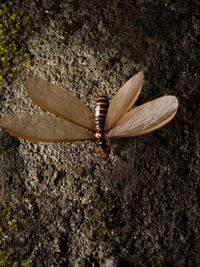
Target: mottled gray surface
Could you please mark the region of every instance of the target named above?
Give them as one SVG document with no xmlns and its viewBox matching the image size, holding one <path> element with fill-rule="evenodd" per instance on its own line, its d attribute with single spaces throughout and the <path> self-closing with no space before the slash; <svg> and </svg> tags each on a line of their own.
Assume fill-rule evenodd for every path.
<svg viewBox="0 0 200 267">
<path fill-rule="evenodd" d="M 29 35 L 29 48 L 34 60 L 33 67 L 20 66 L 21 70 L 19 76 L 8 89 L 9 94 L 2 97 L 1 114 L 16 112 L 42 113 L 43 111 L 28 98 L 24 85 L 26 79 L 32 75 L 41 77 L 60 85 L 81 99 L 94 111 L 95 99 L 100 95 L 105 94 L 111 99 L 123 83 L 140 70 L 145 71 L 145 83 L 137 105 L 167 94 L 178 96 L 180 106 L 175 119 L 158 131 L 138 137 L 113 141 L 111 154 L 106 158 L 99 157 L 96 143 L 87 141 L 63 144 L 48 144 L 19 140 L 0 130 L 0 141 L 1 171 L 0 180 L 1 200 L 19 202 L 24 201 L 27 219 L 27 226 L 8 243 L 8 249 L 18 262 L 30 261 L 31 266 L 110 266 L 200 266 L 199 219 L 200 212 L 199 163 L 199 104 L 200 100 L 199 85 L 199 1 L 113 1 L 65 1 L 30 1 L 16 2 L 25 13 L 31 13 L 33 19 L 25 30 Z M 31 44 L 38 44 L 35 49 Z"/>
</svg>

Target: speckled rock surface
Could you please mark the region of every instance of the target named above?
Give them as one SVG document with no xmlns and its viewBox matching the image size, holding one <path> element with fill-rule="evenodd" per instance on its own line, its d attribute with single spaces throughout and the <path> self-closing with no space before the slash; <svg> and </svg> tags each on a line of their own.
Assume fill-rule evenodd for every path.
<svg viewBox="0 0 200 267">
<path fill-rule="evenodd" d="M 112 141 L 112 150 L 108 157 L 104 158 L 99 157 L 96 143 L 87 141 L 62 144 L 51 144 L 19 140 L 0 129 L 0 162 L 1 166 L 0 181 L 1 219 L 0 231 L 1 239 L 1 251 L 7 251 L 20 266 L 24 263 L 30 266 L 99 266 L 103 267 L 128 266 L 200 266 L 199 211 L 200 205 L 199 178 L 200 172 L 199 157 L 199 114 L 200 93 L 199 88 L 199 1 L 117 1 L 57 1 L 25 1 L 14 1 L 14 4 L 26 14 L 32 14 L 31 22 L 24 31 L 28 36 L 28 45 L 33 61 L 32 67 L 19 66 L 19 75 L 8 88 L 8 96 L 1 92 L 1 115 L 12 112 L 43 113 L 45 112 L 33 103 L 27 95 L 24 84 L 26 79 L 31 76 L 38 76 L 60 85 L 86 103 L 90 109 L 94 110 L 96 98 L 104 93 L 111 99 L 123 83 L 140 70 L 145 72 L 145 84 L 136 106 L 166 94 L 176 95 L 180 105 L 177 115 L 172 121 L 161 129 L 143 136 Z M 26 220 L 24 224 L 19 220 L 16 232 L 6 231 L 8 222 L 3 221 L 3 212 L 10 203 L 16 206 L 22 205 Z"/>
</svg>

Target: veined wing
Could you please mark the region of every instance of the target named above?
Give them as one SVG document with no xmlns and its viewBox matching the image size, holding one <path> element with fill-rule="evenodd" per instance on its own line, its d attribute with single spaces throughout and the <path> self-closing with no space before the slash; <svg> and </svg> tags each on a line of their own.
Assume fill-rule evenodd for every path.
<svg viewBox="0 0 200 267">
<path fill-rule="evenodd" d="M 141 71 L 126 82 L 119 90 L 111 102 L 108 111 L 105 124 L 105 132 L 107 132 L 116 125 L 116 124 L 123 116 L 133 105 L 137 99 L 140 93 L 143 84 L 143 80 L 144 76 L 143 72 Z"/>
<path fill-rule="evenodd" d="M 36 141 L 53 142 L 66 142 L 71 141 L 82 140 L 95 139 L 95 136 L 86 129 L 71 122 L 63 119 L 62 118 L 49 115 L 29 114 L 25 114 L 8 114 L 4 116 L 0 119 L 0 124 L 4 127 L 6 131 L 12 135 L 16 136 L 20 138 L 25 139 Z"/>
<path fill-rule="evenodd" d="M 150 132 L 159 128 L 170 121 L 175 115 L 177 111 L 178 107 L 178 99 L 174 96 L 164 96 L 151 101 L 146 103 L 133 109 L 127 113 L 121 119 L 115 126 L 115 127 L 110 130 L 107 135 L 107 138 L 124 137 L 128 137 L 141 135 Z"/>
<path fill-rule="evenodd" d="M 27 80 L 26 85 L 27 90 L 29 95 L 34 102 L 46 110 L 63 118 L 91 130 L 95 130 L 95 125 L 91 115 L 90 111 L 84 103 L 80 100 L 71 94 L 67 92 L 61 87 L 57 85 L 51 83 L 40 78 L 32 77 Z"/>
</svg>

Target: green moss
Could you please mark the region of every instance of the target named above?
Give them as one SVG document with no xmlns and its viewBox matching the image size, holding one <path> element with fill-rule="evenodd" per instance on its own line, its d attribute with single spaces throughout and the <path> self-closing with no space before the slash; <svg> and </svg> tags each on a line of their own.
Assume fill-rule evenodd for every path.
<svg viewBox="0 0 200 267">
<path fill-rule="evenodd" d="M 30 20 L 31 16 L 24 16 L 23 12 L 18 11 L 18 8 L 15 7 L 14 2 L 10 1 L 11 2 L 6 2 L 0 5 L 0 88 L 6 88 L 15 76 L 15 73 L 20 63 L 26 60 L 30 60 L 30 56 L 28 52 L 27 47 L 26 40 L 27 42 L 27 37 L 24 33 L 24 28 Z"/>
<path fill-rule="evenodd" d="M 9 253 L 4 251 L 0 250 L 0 267 L 11 266 L 12 266 L 12 258 Z"/>
<path fill-rule="evenodd" d="M 24 267 L 28 267 L 30 264 L 30 262 L 28 261 L 25 262 L 21 265 Z"/>
<path fill-rule="evenodd" d="M 88 207 L 87 213 L 89 214 L 88 225 L 89 228 L 90 226 L 93 230 L 93 234 L 92 239 L 95 240 L 104 240 L 111 241 L 115 239 L 116 238 L 116 234 L 115 233 L 120 226 L 121 228 L 122 221 L 119 220 L 119 215 L 121 212 L 122 205 L 121 205 L 119 200 L 115 197 L 111 198 L 106 198 L 100 195 L 97 196 L 99 197 L 95 196 L 92 198 L 91 207 Z"/>
<path fill-rule="evenodd" d="M 15 236 L 16 232 L 20 231 L 21 232 L 25 230 L 25 225 L 24 221 L 27 220 L 27 215 L 25 211 L 25 207 L 24 204 L 20 203 L 17 204 L 12 202 L 7 205 L 4 201 L 3 205 L 1 202 L 0 211 L 0 267 L 12 267 L 25 266 L 29 266 L 29 262 L 21 263 L 17 261 L 17 255 L 11 255 L 8 251 L 8 247 L 13 246 L 14 248 L 15 244 Z"/>
<path fill-rule="evenodd" d="M 172 0 L 165 0 L 165 4 L 164 2 L 165 7 L 168 7 L 171 1 Z"/>
<path fill-rule="evenodd" d="M 12 265 L 12 267 L 19 267 L 19 263 L 15 261 Z"/>
</svg>

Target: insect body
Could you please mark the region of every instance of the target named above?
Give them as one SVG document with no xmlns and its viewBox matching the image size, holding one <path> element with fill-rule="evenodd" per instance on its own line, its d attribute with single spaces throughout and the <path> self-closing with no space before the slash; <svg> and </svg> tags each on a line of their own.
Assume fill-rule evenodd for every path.
<svg viewBox="0 0 200 267">
<path fill-rule="evenodd" d="M 101 152 L 106 154 L 107 153 L 107 149 L 105 136 L 104 127 L 107 113 L 109 104 L 109 100 L 104 96 L 97 98 L 97 102 L 95 108 L 95 117 L 96 129 L 96 133 L 95 135 L 97 139 L 99 146 Z"/>
<path fill-rule="evenodd" d="M 86 105 L 76 97 L 68 93 L 61 87 L 48 82 L 40 78 L 33 77 L 28 79 L 26 83 L 27 92 L 33 101 L 44 109 L 58 116 L 34 114 L 7 114 L 0 119 L 1 125 L 11 134 L 21 138 L 38 141 L 55 142 L 66 142 L 71 141 L 97 139 L 103 153 L 107 151 L 105 140 L 112 138 L 132 137 L 150 132 L 159 128 L 170 121 L 176 114 L 178 107 L 178 99 L 174 96 L 164 96 L 144 104 L 135 108 L 131 109 L 139 95 L 143 84 L 143 72 L 139 72 L 124 84 L 119 90 L 108 107 L 108 101 L 106 97 L 99 98 L 96 105 L 94 119 Z"/>
</svg>

